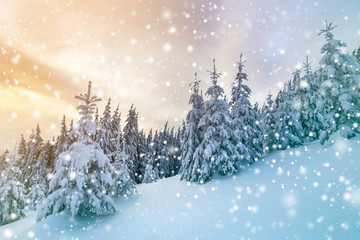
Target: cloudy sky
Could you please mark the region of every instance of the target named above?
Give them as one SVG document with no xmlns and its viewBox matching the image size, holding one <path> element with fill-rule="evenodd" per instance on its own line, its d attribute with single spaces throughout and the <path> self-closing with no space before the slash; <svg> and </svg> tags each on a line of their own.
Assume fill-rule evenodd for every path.
<svg viewBox="0 0 360 240">
<path fill-rule="evenodd" d="M 349 52 L 360 45 L 360 0 L 283 1 L 267 0 L 246 1 L 240 0 L 206 1 L 166 0 L 81 0 L 77 1 L 51 0 L 0 0 L 0 136 L 1 148 L 12 147 L 22 132 L 27 137 L 38 122 L 46 139 L 58 134 L 60 121 L 64 113 L 69 118 L 78 119 L 74 95 L 85 91 L 89 80 L 93 81 L 96 94 L 105 100 L 111 96 L 113 109 L 119 103 L 123 121 L 132 102 L 139 112 L 140 125 L 147 130 L 152 127 L 159 128 L 168 120 L 172 126 L 179 126 L 188 109 L 189 86 L 195 72 L 202 81 L 202 88 L 206 89 L 210 84 L 206 70 L 212 68 L 212 59 L 216 58 L 218 70 L 223 73 L 220 83 L 229 95 L 229 88 L 236 70 L 235 64 L 242 52 L 247 60 L 245 67 L 253 93 L 251 100 L 263 102 L 269 89 L 275 90 L 291 77 L 291 72 L 304 61 L 306 54 L 313 60 L 315 68 L 320 58 L 320 49 L 325 40 L 316 34 L 323 26 L 323 21 L 327 19 L 338 25 L 334 32 L 336 38 L 347 42 Z M 100 104 L 101 112 L 106 101 Z"/>
</svg>

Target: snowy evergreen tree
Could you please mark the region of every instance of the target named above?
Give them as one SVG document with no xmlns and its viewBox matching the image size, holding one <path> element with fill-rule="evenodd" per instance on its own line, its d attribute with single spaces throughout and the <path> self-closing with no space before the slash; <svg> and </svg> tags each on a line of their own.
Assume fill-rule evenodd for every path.
<svg viewBox="0 0 360 240">
<path fill-rule="evenodd" d="M 232 85 L 231 113 L 233 121 L 233 125 L 240 142 L 238 146 L 238 151 L 241 156 L 242 160 L 251 163 L 258 160 L 260 154 L 262 154 L 261 137 L 261 130 L 259 122 L 257 118 L 257 112 L 253 108 L 251 104 L 249 99 L 251 94 L 251 89 L 243 82 L 248 80 L 247 78 L 247 74 L 243 72 L 243 68 L 245 61 L 242 61 L 242 53 L 240 56 L 240 60 L 238 63 L 238 73 L 236 74 L 235 81 Z"/>
<path fill-rule="evenodd" d="M 232 123 L 229 110 L 229 104 L 219 97 L 223 96 L 224 90 L 216 83 L 220 75 L 216 70 L 214 59 L 214 69 L 211 73 L 212 86 L 206 91 L 206 95 L 210 96 L 210 98 L 205 104 L 205 115 L 200 119 L 199 126 L 204 136 L 201 143 L 194 153 L 194 162 L 191 173 L 190 181 L 203 183 L 211 179 L 211 178 L 214 173 L 218 173 L 222 175 L 229 175 L 235 173 L 242 167 L 240 155 L 238 151 L 238 146 L 241 144 L 238 139 L 236 134 L 231 127 Z"/>
<path fill-rule="evenodd" d="M 132 160 L 128 158 L 128 156 L 125 151 L 121 149 L 121 129 L 118 129 L 117 138 L 110 139 L 112 142 L 116 150 L 108 155 L 113 159 L 114 163 L 113 164 L 113 172 L 112 174 L 114 179 L 114 183 L 110 190 L 112 195 L 116 197 L 129 196 L 137 194 L 136 188 L 134 184 L 134 180 L 131 177 L 129 169 L 133 169 L 133 164 Z"/>
<path fill-rule="evenodd" d="M 119 139 L 119 140 L 121 144 L 122 139 L 121 124 L 121 113 L 119 113 L 119 105 L 118 105 L 112 117 L 111 122 L 111 132 L 114 139 Z M 114 151 L 119 150 L 114 146 L 113 152 Z M 121 147 L 120 145 L 119 147 Z"/>
<path fill-rule="evenodd" d="M 130 170 L 129 172 L 128 164 L 129 160 L 127 155 L 124 151 L 118 150 L 120 151 L 117 151 L 114 157 L 114 176 L 113 176 L 115 181 L 111 191 L 112 195 L 119 198 L 119 197 L 124 196 L 131 196 L 137 194 L 137 191 L 133 180 L 130 175 Z"/>
<path fill-rule="evenodd" d="M 147 153 L 146 151 L 144 161 L 145 165 L 145 169 L 143 174 L 144 176 L 142 182 L 144 182 L 145 174 L 147 165 L 151 165 L 151 169 L 155 172 L 154 173 L 152 176 L 153 181 L 155 181 L 160 178 L 159 177 L 158 159 L 156 157 L 156 148 L 155 144 L 157 133 L 153 137 L 152 130 L 153 129 L 150 129 L 146 141 Z"/>
<path fill-rule="evenodd" d="M 57 140 L 56 145 L 55 155 L 56 157 L 60 155 L 61 153 L 66 151 L 67 150 L 69 145 L 68 134 L 66 124 L 66 118 L 64 114 L 62 121 L 61 122 L 61 129 L 60 134 Z"/>
<path fill-rule="evenodd" d="M 265 152 L 270 152 L 277 149 L 276 140 L 277 138 L 275 132 L 275 125 L 278 120 L 278 118 L 274 103 L 271 93 L 269 91 L 269 93 L 266 100 L 266 104 L 264 104 L 261 112 L 262 140 L 263 148 Z"/>
<path fill-rule="evenodd" d="M 360 65 L 360 45 L 358 49 L 353 51 L 353 55 L 357 60 Z"/>
<path fill-rule="evenodd" d="M 142 179 L 145 171 L 147 156 L 146 154 L 148 150 L 146 144 L 146 139 L 145 134 L 143 130 L 141 130 L 139 134 L 138 142 L 137 147 L 137 157 L 139 164 L 138 162 L 137 171 L 137 182 L 142 182 Z"/>
<path fill-rule="evenodd" d="M 192 104 L 192 109 L 188 113 L 186 117 L 186 123 L 184 131 L 182 136 L 181 143 L 181 161 L 182 163 L 180 172 L 181 180 L 191 181 L 194 162 L 195 164 L 194 154 L 196 150 L 202 141 L 202 132 L 199 130 L 198 125 L 201 118 L 205 113 L 203 97 L 199 93 L 199 85 L 201 81 L 197 79 L 197 73 L 195 73 L 195 81 L 189 85 L 193 91 L 192 95 L 190 97 L 189 104 Z"/>
<path fill-rule="evenodd" d="M 180 155 L 180 147 L 177 142 L 177 138 L 174 127 L 172 127 L 169 133 L 168 140 L 168 151 L 170 159 L 171 169 L 172 170 L 171 175 L 176 175 L 179 171 L 181 166 Z"/>
<path fill-rule="evenodd" d="M 147 164 L 146 166 L 144 175 L 142 183 L 148 183 L 155 182 L 156 180 L 156 178 L 155 173 L 151 164 Z"/>
<path fill-rule="evenodd" d="M 41 136 L 40 137 L 41 132 L 40 127 L 41 126 L 37 125 L 35 132 L 33 131 L 27 144 L 27 151 L 24 159 L 20 166 L 22 173 L 21 180 L 25 185 L 26 189 L 28 189 L 31 185 L 30 181 L 32 177 L 36 174 L 36 169 L 33 167 L 39 164 L 39 157 L 42 151 L 43 144 L 43 140 Z"/>
<path fill-rule="evenodd" d="M 34 184 L 31 186 L 31 190 L 30 191 L 26 196 L 26 203 L 31 209 L 35 210 L 40 209 L 41 206 L 43 202 L 46 197 L 47 190 L 46 187 L 46 182 L 45 182 L 43 177 L 42 176 L 40 177 L 38 173 L 37 175 L 33 176 L 34 180 L 33 179 Z"/>
<path fill-rule="evenodd" d="M 154 134 L 152 142 L 150 150 L 151 149 L 152 149 L 154 158 L 153 159 L 153 168 L 158 179 L 160 178 L 160 161 L 161 155 L 160 150 L 161 150 L 159 145 L 160 141 L 159 135 L 157 129 Z"/>
<path fill-rule="evenodd" d="M 168 128 L 168 122 L 166 122 L 165 126 L 161 130 L 157 144 L 157 150 L 158 154 L 157 155 L 159 163 L 158 166 L 159 174 L 159 178 L 166 178 L 173 175 L 173 168 L 172 170 L 173 165 L 171 161 L 171 158 L 168 149 L 168 140 L 169 142 L 168 135 L 169 137 Z"/>
<path fill-rule="evenodd" d="M 54 170 L 56 157 L 55 156 L 55 144 L 54 140 L 50 141 L 46 141 L 44 145 L 38 161 L 35 165 L 34 167 L 34 171 L 39 175 L 38 177 L 45 181 L 47 186 L 49 180 L 50 180 L 52 173 Z M 35 183 L 31 180 L 31 184 Z M 33 180 L 33 179 L 34 178 L 30 179 Z"/>
<path fill-rule="evenodd" d="M 27 151 L 26 146 L 26 141 L 23 134 L 21 134 L 21 139 L 20 137 L 19 145 L 17 151 L 18 156 L 19 154 L 19 159 L 24 159 L 25 155 Z"/>
<path fill-rule="evenodd" d="M 298 69 L 294 74 L 293 86 L 294 84 L 294 105 L 297 115 L 298 120 L 303 130 L 301 138 L 304 142 L 308 142 L 318 138 L 318 133 L 321 131 L 323 118 L 316 110 L 318 104 L 322 102 L 321 96 L 322 95 L 318 94 L 319 84 L 317 76 L 312 72 L 311 68 L 311 64 L 306 56 L 306 61 L 303 65 L 303 69 L 305 73 L 301 79 L 300 76 L 300 72 Z"/>
<path fill-rule="evenodd" d="M 96 134 L 96 141 L 100 146 L 103 150 L 105 154 L 108 154 L 114 151 L 114 147 L 111 141 L 112 137 L 113 139 L 114 137 L 112 133 L 111 116 L 111 99 L 109 99 L 106 106 L 102 117 L 100 120 L 98 130 Z"/>
<path fill-rule="evenodd" d="M 80 121 L 76 124 L 78 133 L 78 138 L 77 142 L 73 143 L 66 152 L 61 153 L 56 160 L 56 164 L 52 179 L 50 180 L 49 187 L 50 194 L 48 195 L 37 216 L 37 221 L 41 221 L 48 216 L 62 211 L 66 209 L 70 210 L 72 216 L 79 214 L 84 215 L 91 213 L 100 213 L 112 211 L 116 211 L 114 203 L 107 191 L 113 183 L 110 160 L 106 157 L 99 145 L 92 140 L 97 128 L 91 118 L 97 102 L 102 100 L 95 96 L 91 96 L 91 82 L 89 82 L 88 88 L 88 92 L 75 97 L 82 103 L 78 107 L 81 117 Z"/>
<path fill-rule="evenodd" d="M 100 120 L 98 107 L 96 107 L 95 113 L 94 122 L 96 126 L 99 126 Z"/>
<path fill-rule="evenodd" d="M 294 107 L 293 102 L 293 93 L 291 89 L 290 84 L 284 84 L 284 90 L 279 92 L 275 102 L 276 104 L 277 116 L 278 118 L 275 124 L 275 128 L 274 128 L 276 140 L 276 145 L 278 149 L 284 149 L 300 145 L 302 143 L 300 139 L 302 133 L 302 129 L 300 125 L 296 116 Z"/>
<path fill-rule="evenodd" d="M 331 31 L 337 26 L 332 26 L 332 23 L 328 24 L 326 21 L 326 28 L 320 31 L 319 35 L 324 34 L 326 42 L 320 51 L 323 55 L 320 61 L 319 77 L 322 84 L 320 91 L 323 96 L 323 103 L 325 119 L 324 120 L 324 130 L 321 134 L 320 141 L 323 144 L 329 139 L 330 135 L 339 130 L 341 136 L 348 138 L 355 136 L 355 133 L 360 131 L 359 121 L 360 123 L 360 66 L 355 57 L 347 53 L 344 49 L 346 47 L 346 43 L 335 39 Z"/>
<path fill-rule="evenodd" d="M 1 155 L 0 160 L 0 172 L 7 168 L 9 166 L 10 162 L 10 157 L 11 155 L 8 149 L 6 148 L 5 152 Z"/>
<path fill-rule="evenodd" d="M 136 110 L 133 105 L 132 105 L 130 109 L 126 120 L 126 124 L 124 128 L 122 142 L 122 150 L 127 154 L 129 158 L 133 163 L 134 164 L 133 169 L 129 169 L 130 171 L 130 175 L 134 181 L 136 181 L 137 175 L 137 171 L 139 164 L 139 162 L 137 158 L 138 154 L 137 153 L 137 145 L 139 140 L 138 123 L 138 115 L 136 112 Z"/>
<path fill-rule="evenodd" d="M 25 217 L 25 215 L 22 210 L 23 210 L 25 201 L 24 194 L 24 186 L 19 180 L 21 176 L 21 172 L 18 167 L 13 166 L 13 162 L 15 161 L 15 156 L 12 156 L 9 162 L 10 162 L 6 169 L 1 171 L 0 186 L 0 225 L 2 225 L 10 223 L 20 219 L 21 218 Z"/>
<path fill-rule="evenodd" d="M 69 146 L 73 144 L 73 143 L 77 141 L 77 130 L 73 128 L 75 127 L 74 126 L 73 119 L 71 119 L 69 128 L 68 133 L 68 142 L 69 140 L 68 144 Z"/>
</svg>

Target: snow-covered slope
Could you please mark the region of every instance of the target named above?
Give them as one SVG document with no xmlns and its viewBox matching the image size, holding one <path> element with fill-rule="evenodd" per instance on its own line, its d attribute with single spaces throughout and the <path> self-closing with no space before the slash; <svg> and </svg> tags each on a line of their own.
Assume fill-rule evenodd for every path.
<svg viewBox="0 0 360 240">
<path fill-rule="evenodd" d="M 139 196 L 132 199 L 121 199 L 117 201 L 118 212 L 114 215 L 71 218 L 68 211 L 56 216 L 51 216 L 39 223 L 35 224 L 35 213 L 31 213 L 24 219 L 0 228 L 0 239 L 96 239 L 177 239 L 181 240 L 194 239 L 341 239 L 360 239 L 360 137 L 346 141 L 340 138 L 331 148 L 320 150 L 317 142 L 288 150 L 275 152 L 233 177 L 219 177 L 204 185 L 190 184 L 180 181 L 177 176 L 149 184 L 138 185 Z"/>
</svg>

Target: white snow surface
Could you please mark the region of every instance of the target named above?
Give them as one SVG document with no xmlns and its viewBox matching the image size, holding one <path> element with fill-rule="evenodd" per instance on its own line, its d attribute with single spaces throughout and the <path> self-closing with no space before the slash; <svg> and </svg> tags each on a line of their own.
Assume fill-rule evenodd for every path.
<svg viewBox="0 0 360 240">
<path fill-rule="evenodd" d="M 196 239 L 305 239 L 360 239 L 360 136 L 349 140 L 337 139 L 336 143 L 327 149 L 319 150 L 320 145 L 316 142 L 295 148 L 271 153 L 247 169 L 232 177 L 216 177 L 204 185 L 192 184 L 179 180 L 179 175 L 148 184 L 137 185 L 139 196 L 127 199 L 123 198 L 116 201 L 117 210 L 115 214 L 104 216 L 71 217 L 69 211 L 54 215 L 37 224 L 35 220 L 36 212 L 31 212 L 22 220 L 0 227 L 0 239 L 36 239 L 40 240 L 51 239 L 151 239 L 177 239 L 181 240 Z"/>
</svg>

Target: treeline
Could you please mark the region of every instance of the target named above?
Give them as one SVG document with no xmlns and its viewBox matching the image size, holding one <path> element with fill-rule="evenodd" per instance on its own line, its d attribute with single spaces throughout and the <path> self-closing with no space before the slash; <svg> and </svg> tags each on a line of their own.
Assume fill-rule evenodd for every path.
<svg viewBox="0 0 360 240">
<path fill-rule="evenodd" d="M 323 55 L 317 69 L 313 70 L 307 57 L 302 68 L 295 71 L 292 77 L 276 95 L 274 99 L 270 92 L 261 108 L 258 103 L 250 104 L 251 89 L 245 83 L 247 75 L 243 70 L 245 62 L 240 54 L 238 65 L 238 71 L 231 86 L 231 99 L 224 97 L 224 90 L 216 83 L 221 74 L 217 72 L 214 59 L 213 71 L 209 71 L 212 84 L 205 92 L 206 100 L 200 90 L 200 81 L 196 78 L 190 85 L 193 92 L 189 102 L 193 107 L 187 115 L 182 127 L 178 129 L 170 128 L 167 123 L 161 130 L 151 130 L 146 135 L 138 126 L 138 114 L 134 106 L 130 107 L 123 129 L 121 125 L 121 115 L 118 107 L 112 113 L 110 98 L 101 116 L 95 104 L 102 99 L 91 95 L 91 82 L 87 92 L 75 97 L 82 103 L 78 108 L 81 118 L 77 123 L 71 122 L 68 130 L 65 115 L 62 121 L 60 135 L 51 141 L 43 141 L 39 125 L 27 141 L 21 136 L 16 153 L 11 154 L 7 151 L 2 156 L 0 168 L 2 175 L 0 186 L 0 223 L 4 224 L 14 221 L 24 216 L 22 210 L 25 205 L 38 210 L 38 221 L 42 220 L 49 215 L 69 209 L 72 215 L 116 211 L 112 198 L 136 194 L 136 183 L 148 183 L 178 174 L 186 181 L 204 183 L 210 180 L 215 174 L 232 175 L 259 160 L 264 153 L 296 146 L 319 139 L 321 143 L 333 143 L 332 135 L 336 132 L 348 139 L 360 132 L 359 122 L 360 116 L 360 48 L 351 55 L 344 51 L 345 43 L 334 39 L 332 32 L 334 26 L 326 23 L 326 28 L 319 33 L 324 35 L 326 42 L 321 51 Z"/>
</svg>

